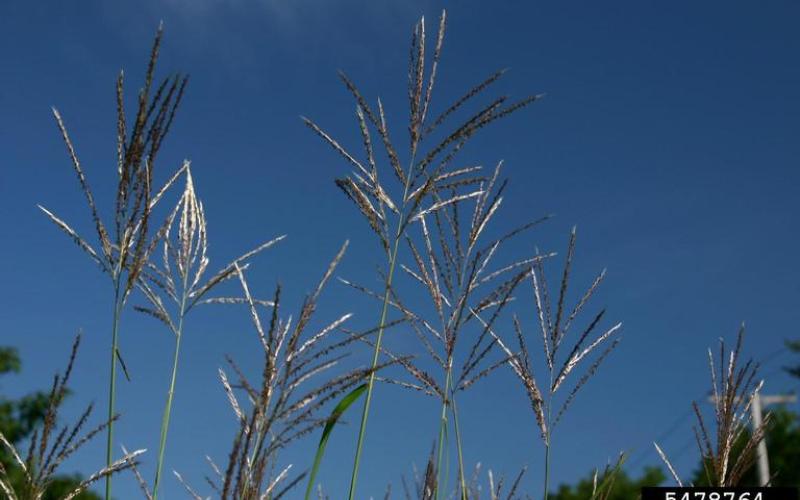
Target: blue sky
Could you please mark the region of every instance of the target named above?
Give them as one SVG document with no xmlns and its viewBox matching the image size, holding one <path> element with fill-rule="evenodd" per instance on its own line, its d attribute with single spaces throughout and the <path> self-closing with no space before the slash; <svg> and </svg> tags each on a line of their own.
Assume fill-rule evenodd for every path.
<svg viewBox="0 0 800 500">
<path fill-rule="evenodd" d="M 352 101 L 335 76 L 343 68 L 371 99 L 382 96 L 397 134 L 405 127 L 405 78 L 410 30 L 419 15 L 435 20 L 443 7 L 448 8 L 449 28 L 433 106 L 437 110 L 498 68 L 512 68 L 498 88 L 515 97 L 544 92 L 547 98 L 480 135 L 463 154 L 462 161 L 490 166 L 502 158 L 510 181 L 498 230 L 550 212 L 557 217 L 519 242 L 513 251 L 563 250 L 570 226 L 579 226 L 575 284 L 586 284 L 605 266 L 609 275 L 594 307 L 608 306 L 610 317 L 624 322 L 623 343 L 578 398 L 554 438 L 554 482 L 581 477 L 622 450 L 631 451 L 633 472 L 658 461 L 650 443 L 673 427 L 662 443 L 685 475 L 695 466 L 687 409 L 708 387 L 705 352 L 721 335 L 732 340 L 741 321 L 747 321 L 746 353 L 757 359 L 770 358 L 762 370 L 767 394 L 798 388 L 779 368 L 792 359 L 780 350 L 784 339 L 800 337 L 800 238 L 798 234 L 800 133 L 800 36 L 796 28 L 800 7 L 796 2 L 461 2 L 218 0 L 145 0 L 141 2 L 0 2 L 0 256 L 0 343 L 19 347 L 26 367 L 22 375 L 2 379 L 2 392 L 14 396 L 49 385 L 53 370 L 62 365 L 75 331 L 85 335 L 67 413 L 74 414 L 89 401 L 105 402 L 110 297 L 107 280 L 35 208 L 42 202 L 88 236 L 91 224 L 49 109 L 61 110 L 101 206 L 110 206 L 114 180 L 114 79 L 124 67 L 130 92 L 139 84 L 154 30 L 162 19 L 167 30 L 159 70 L 190 73 L 188 94 L 160 161 L 164 168 L 189 158 L 208 217 L 212 264 L 221 265 L 260 241 L 286 232 L 290 238 L 254 261 L 250 284 L 265 296 L 279 280 L 297 306 L 345 238 L 352 244 L 338 275 L 372 283 L 382 260 L 371 233 L 331 182 L 348 168 L 302 125 L 298 115 L 311 116 L 348 145 L 359 146 Z M 206 454 L 223 462 L 236 426 L 215 373 L 228 352 L 255 376 L 258 372 L 257 341 L 244 311 L 233 308 L 200 311 L 189 323 L 166 464 L 202 490 Z M 527 463 L 526 489 L 539 492 L 543 450 L 521 388 L 508 373 L 500 373 L 461 398 L 467 461 L 510 476 Z M 376 393 L 361 476 L 360 497 L 377 496 L 425 459 L 436 434 L 437 405 L 393 387 L 380 387 Z M 172 340 L 160 326 L 129 311 L 124 319 L 122 344 L 134 381 L 121 384 L 120 440 L 129 448 L 150 448 L 142 471 L 151 476 Z M 355 424 L 334 435 L 320 478 L 333 498 L 343 496 L 349 475 Z M 335 284 L 324 295 L 320 321 L 351 311 L 362 328 L 376 321 L 374 304 Z M 66 466 L 86 473 L 102 465 L 100 440 Z M 310 462 L 315 436 L 281 457 L 301 470 Z M 535 341 L 532 301 L 524 294 L 514 306 Z M 117 480 L 118 498 L 137 498 L 132 478 Z M 181 498 L 180 486 L 170 477 L 164 485 L 167 498 Z M 392 345 L 412 352 L 419 347 L 401 337 Z"/>
</svg>

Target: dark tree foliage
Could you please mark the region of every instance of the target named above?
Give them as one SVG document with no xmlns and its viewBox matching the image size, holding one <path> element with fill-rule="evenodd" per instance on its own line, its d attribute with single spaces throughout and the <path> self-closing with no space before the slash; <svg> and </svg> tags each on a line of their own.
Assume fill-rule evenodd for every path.
<svg viewBox="0 0 800 500">
<path fill-rule="evenodd" d="M 0 432 L 13 444 L 21 449 L 26 448 L 19 445 L 30 437 L 36 427 L 42 424 L 48 405 L 48 394 L 41 392 L 36 392 L 17 399 L 9 399 L 2 395 L 2 387 L 0 387 Z M 79 475 L 62 475 L 54 478 L 42 500 L 58 500 L 76 488 L 82 479 Z M 18 353 L 14 348 L 0 347 L 0 376 L 17 373 L 21 370 L 21 362 Z M 11 457 L 4 447 L 0 447 L 0 463 L 9 470 L 14 470 Z M 99 496 L 90 492 L 84 492 L 77 496 L 77 500 L 100 500 Z"/>
<path fill-rule="evenodd" d="M 641 488 L 645 486 L 658 486 L 667 478 L 659 467 L 647 467 L 639 478 L 631 478 L 623 469 L 616 473 L 610 495 L 606 500 L 638 500 Z M 550 500 L 586 500 L 592 497 L 593 485 L 593 474 L 591 474 L 574 485 L 561 484 L 556 492 L 551 493 Z M 599 477 L 598 483 L 602 482 L 603 478 Z"/>
</svg>

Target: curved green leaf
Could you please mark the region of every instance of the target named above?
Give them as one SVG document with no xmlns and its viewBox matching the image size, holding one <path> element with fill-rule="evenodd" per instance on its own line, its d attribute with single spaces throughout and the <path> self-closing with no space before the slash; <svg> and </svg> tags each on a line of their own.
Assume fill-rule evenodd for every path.
<svg viewBox="0 0 800 500">
<path fill-rule="evenodd" d="M 367 384 L 362 384 L 354 389 L 349 393 L 336 405 L 326 423 L 316 452 L 312 468 L 309 477 L 308 483 L 305 494 L 305 500 L 309 500 L 317 473 L 329 438 L 332 431 L 341 416 L 351 405 L 357 401 L 367 388 Z"/>
</svg>

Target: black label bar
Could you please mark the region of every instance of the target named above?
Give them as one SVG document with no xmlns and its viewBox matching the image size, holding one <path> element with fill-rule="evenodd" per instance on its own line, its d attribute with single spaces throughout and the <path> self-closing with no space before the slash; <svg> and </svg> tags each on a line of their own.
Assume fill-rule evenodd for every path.
<svg viewBox="0 0 800 500">
<path fill-rule="evenodd" d="M 771 487 L 767 488 L 725 487 L 644 487 L 642 491 L 641 500 L 800 500 L 800 494 L 798 488 L 792 487 Z"/>
</svg>

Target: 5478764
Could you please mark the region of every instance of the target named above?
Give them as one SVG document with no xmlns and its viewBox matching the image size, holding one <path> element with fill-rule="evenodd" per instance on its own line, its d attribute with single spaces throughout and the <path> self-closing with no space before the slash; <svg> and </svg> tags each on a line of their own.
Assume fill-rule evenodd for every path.
<svg viewBox="0 0 800 500">
<path fill-rule="evenodd" d="M 669 491 L 665 493 L 664 500 L 763 500 L 763 492 L 757 492 L 751 496 L 751 492 L 744 492 L 738 493 L 733 491 L 721 492 L 709 492 L 703 491 L 685 492 Z"/>
<path fill-rule="evenodd" d="M 644 487 L 642 491 L 641 500 L 800 500 L 800 493 L 796 487 L 759 487 L 755 488 L 739 487 Z"/>
</svg>

